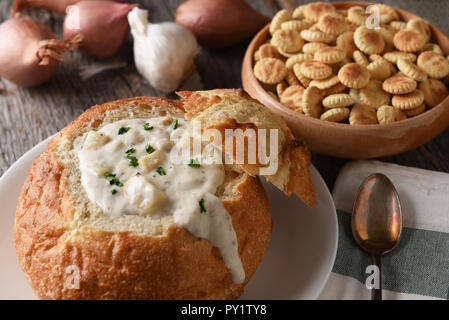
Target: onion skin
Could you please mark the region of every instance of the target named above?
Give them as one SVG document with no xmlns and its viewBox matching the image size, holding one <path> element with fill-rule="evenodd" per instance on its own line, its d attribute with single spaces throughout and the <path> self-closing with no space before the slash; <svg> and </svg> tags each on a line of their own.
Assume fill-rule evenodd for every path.
<svg viewBox="0 0 449 320">
<path fill-rule="evenodd" d="M 14 15 L 32 7 L 37 7 L 46 9 L 55 12 L 62 14 L 66 14 L 66 9 L 68 6 L 76 4 L 80 0 L 16 0 L 12 7 L 12 14 Z M 121 2 L 126 2 L 129 0 L 114 0 Z M 85 0 L 88 1 L 90 0 Z"/>
<path fill-rule="evenodd" d="M 10 19 L 0 24 L 0 75 L 19 86 L 28 87 L 39 85 L 49 80 L 57 70 L 59 63 L 62 58 L 60 54 L 78 46 L 79 36 L 73 42 L 67 41 L 57 40 L 55 34 L 46 26 L 33 20 L 27 16 L 23 16 Z"/>
<path fill-rule="evenodd" d="M 138 4 L 124 4 L 111 1 L 82 1 L 73 5 L 79 9 L 79 29 L 74 29 L 70 27 L 75 22 L 76 16 L 70 14 L 66 15 L 63 28 L 64 32 L 64 39 L 68 40 L 73 38 L 77 34 L 83 34 L 83 41 L 80 49 L 90 56 L 97 59 L 106 59 L 115 55 L 127 38 L 129 31 L 129 27 L 127 15 Z"/>
<path fill-rule="evenodd" d="M 206 47 L 218 49 L 228 47 L 236 44 L 248 38 L 269 23 L 270 19 L 256 11 L 252 7 L 240 0 L 188 0 L 177 7 L 175 21 L 190 30 L 196 37 L 199 42 Z"/>
</svg>

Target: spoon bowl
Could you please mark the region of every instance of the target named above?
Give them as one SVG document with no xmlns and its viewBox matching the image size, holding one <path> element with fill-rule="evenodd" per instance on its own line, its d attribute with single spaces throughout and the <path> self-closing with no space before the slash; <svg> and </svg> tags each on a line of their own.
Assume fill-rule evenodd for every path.
<svg viewBox="0 0 449 320">
<path fill-rule="evenodd" d="M 396 190 L 391 181 L 384 174 L 376 173 L 365 179 L 360 188 L 353 208 L 352 219 L 352 232 L 355 240 L 360 247 L 372 256 L 374 264 L 379 267 L 379 271 L 381 271 L 381 256 L 393 250 L 398 245 L 402 230 L 402 218 L 400 201 Z M 372 294 L 372 299 L 381 299 L 381 285 L 380 288 L 373 289 Z"/>
</svg>

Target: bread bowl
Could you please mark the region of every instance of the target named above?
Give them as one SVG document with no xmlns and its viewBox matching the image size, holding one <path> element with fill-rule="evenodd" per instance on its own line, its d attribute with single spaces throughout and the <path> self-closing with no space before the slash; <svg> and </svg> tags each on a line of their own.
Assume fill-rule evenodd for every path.
<svg viewBox="0 0 449 320">
<path fill-rule="evenodd" d="M 40 299 L 233 299 L 240 296 L 244 287 L 262 259 L 269 240 L 272 224 L 267 199 L 258 178 L 254 176 L 254 168 L 233 164 L 224 164 L 219 169 L 205 165 L 179 168 L 163 160 L 146 172 L 141 159 L 156 152 L 148 149 L 148 138 L 156 151 L 163 150 L 164 145 L 151 142 L 150 134 L 172 134 L 174 118 L 179 127 L 185 126 L 186 109 L 191 119 L 207 116 L 209 126 L 226 127 L 230 115 L 234 117 L 232 124 L 251 124 L 255 126 L 280 129 L 279 170 L 272 176 L 266 177 L 288 193 L 297 193 L 311 206 L 316 201 L 309 174 L 310 155 L 305 147 L 297 143 L 285 123 L 242 92 L 234 90 L 216 90 L 195 93 L 187 92 L 180 93 L 186 102 L 157 98 L 142 97 L 120 100 L 92 107 L 59 133 L 49 144 L 44 153 L 33 162 L 18 202 L 15 224 L 15 245 L 19 261 L 33 290 Z M 212 121 L 209 112 L 220 110 L 233 110 L 232 114 L 225 112 Z M 192 177 L 200 176 L 211 183 L 206 187 Z M 210 223 L 210 227 L 202 230 L 196 219 Z M 206 171 L 190 176 L 182 172 L 199 169 Z M 113 167 L 105 168 L 99 166 L 110 160 Z M 236 240 L 236 245 L 231 245 L 232 233 Z M 160 167 L 165 167 L 164 175 L 158 172 Z M 140 157 L 135 167 L 133 157 Z M 211 234 L 205 234 L 200 231 L 211 230 Z M 206 192 L 196 194 L 203 187 Z M 164 127 L 149 129 L 158 125 Z M 177 179 L 184 178 L 184 184 Z"/>
</svg>

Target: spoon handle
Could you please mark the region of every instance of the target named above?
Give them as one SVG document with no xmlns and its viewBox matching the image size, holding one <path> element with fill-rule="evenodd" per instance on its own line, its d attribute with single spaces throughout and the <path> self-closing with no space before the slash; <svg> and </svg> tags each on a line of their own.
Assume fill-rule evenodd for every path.
<svg viewBox="0 0 449 320">
<path fill-rule="evenodd" d="M 373 255 L 372 257 L 372 261 L 374 265 L 378 267 L 379 273 L 379 288 L 376 289 L 374 286 L 371 290 L 371 300 L 382 300 L 382 273 L 381 260 L 381 256 L 379 255 L 380 256 Z"/>
</svg>

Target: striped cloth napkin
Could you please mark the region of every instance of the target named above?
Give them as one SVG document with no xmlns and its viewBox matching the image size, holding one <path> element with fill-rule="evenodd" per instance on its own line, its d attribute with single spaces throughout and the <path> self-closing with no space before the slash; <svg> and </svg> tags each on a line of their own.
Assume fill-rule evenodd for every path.
<svg viewBox="0 0 449 320">
<path fill-rule="evenodd" d="M 403 224 L 402 236 L 398 245 L 392 252 L 382 258 L 383 294 L 383 299 L 449 299 L 449 174 L 425 170 L 376 161 L 354 161 L 345 166 L 340 173 L 333 190 L 333 197 L 337 211 L 339 226 L 339 241 L 336 259 L 331 275 L 319 299 L 370 299 L 370 291 L 365 284 L 371 272 L 365 273 L 366 267 L 371 264 L 370 256 L 357 246 L 352 236 L 351 227 L 351 216 L 352 208 L 359 186 L 366 177 L 377 172 L 383 173 L 391 179 L 399 194 L 402 206 Z"/>
</svg>

